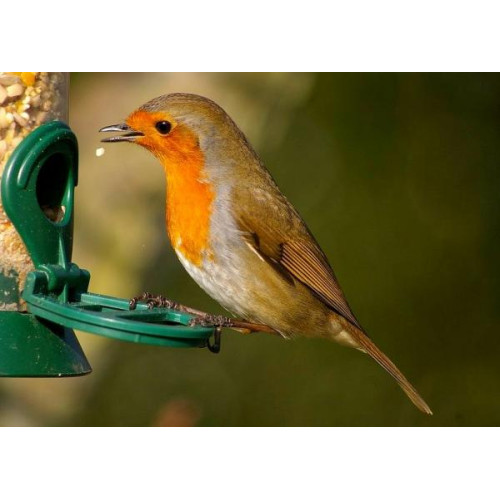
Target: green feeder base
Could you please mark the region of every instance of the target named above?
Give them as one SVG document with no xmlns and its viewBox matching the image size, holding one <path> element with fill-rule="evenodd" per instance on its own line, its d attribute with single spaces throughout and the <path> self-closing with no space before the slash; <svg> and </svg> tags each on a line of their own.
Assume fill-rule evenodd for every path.
<svg viewBox="0 0 500 500">
<path fill-rule="evenodd" d="M 31 314 L 2 311 L 0 315 L 0 343 L 2 347 L 0 351 L 0 377 L 52 377 L 75 376 L 91 373 L 91 368 L 74 333 L 71 329 L 43 320 L 39 320 Z"/>
</svg>

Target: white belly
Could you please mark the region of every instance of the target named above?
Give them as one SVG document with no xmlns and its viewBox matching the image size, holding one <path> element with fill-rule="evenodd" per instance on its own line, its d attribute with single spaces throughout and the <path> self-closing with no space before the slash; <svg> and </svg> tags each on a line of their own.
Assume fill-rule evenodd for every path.
<svg viewBox="0 0 500 500">
<path fill-rule="evenodd" d="M 226 309 L 231 312 L 239 316 L 244 316 L 246 311 L 244 305 L 247 301 L 247 298 L 241 277 L 239 259 L 235 256 L 229 259 L 225 259 L 222 265 L 209 259 L 203 259 L 201 266 L 194 265 L 178 251 L 176 251 L 178 258 L 188 273 L 203 290 Z"/>
</svg>

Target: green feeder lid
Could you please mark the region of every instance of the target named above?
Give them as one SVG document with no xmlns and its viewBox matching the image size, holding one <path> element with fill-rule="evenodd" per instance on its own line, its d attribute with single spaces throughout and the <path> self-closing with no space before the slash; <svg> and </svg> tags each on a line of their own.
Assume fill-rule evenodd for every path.
<svg viewBox="0 0 500 500">
<path fill-rule="evenodd" d="M 189 326 L 192 315 L 165 308 L 149 310 L 146 304 L 138 304 L 135 310 L 129 310 L 129 300 L 88 293 L 90 274 L 71 262 L 73 227 L 74 189 L 77 183 L 78 163 L 78 149 L 76 137 L 66 124 L 59 122 L 52 122 L 43 125 L 28 135 L 14 151 L 5 168 L 2 180 L 1 192 L 4 209 L 23 240 L 37 269 L 28 274 L 23 295 L 30 314 L 14 313 L 21 316 L 43 318 L 38 323 L 32 318 L 24 321 L 22 329 L 18 320 L 16 329 L 5 326 L 6 316 L 0 326 L 1 357 L 11 357 L 8 345 L 2 338 L 28 335 L 28 325 L 36 324 L 52 326 L 59 332 L 64 328 L 66 341 L 68 345 L 79 345 L 70 328 L 74 328 L 116 339 L 147 344 L 177 347 L 208 347 L 215 352 L 219 351 L 220 333 L 213 327 Z M 44 357 L 56 359 L 53 345 L 48 342 Z M 90 370 L 87 363 L 88 369 L 84 370 L 82 364 L 76 371 L 82 374 Z M 72 357 L 69 349 L 61 357 Z M 208 341 L 213 334 L 215 339 L 214 346 Z M 9 370 L 3 370 L 0 359 L 0 375 Z M 78 355 L 86 361 L 81 348 Z"/>
</svg>

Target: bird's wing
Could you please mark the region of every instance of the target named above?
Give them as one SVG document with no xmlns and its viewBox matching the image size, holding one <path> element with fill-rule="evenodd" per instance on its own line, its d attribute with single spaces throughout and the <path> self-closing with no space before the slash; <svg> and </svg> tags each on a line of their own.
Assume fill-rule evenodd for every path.
<svg viewBox="0 0 500 500">
<path fill-rule="evenodd" d="M 251 211 L 240 211 L 237 219 L 240 230 L 247 236 L 247 242 L 277 271 L 287 274 L 305 285 L 332 310 L 346 319 L 354 325 L 361 329 L 346 300 L 326 257 L 321 250 L 301 218 L 285 198 L 280 196 L 278 204 L 275 197 L 272 205 L 267 205 L 265 210 L 255 208 Z"/>
</svg>

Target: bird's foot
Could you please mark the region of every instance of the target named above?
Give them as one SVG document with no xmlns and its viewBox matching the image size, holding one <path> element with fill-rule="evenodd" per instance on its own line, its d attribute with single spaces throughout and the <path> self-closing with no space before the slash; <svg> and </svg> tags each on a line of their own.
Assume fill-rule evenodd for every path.
<svg viewBox="0 0 500 500">
<path fill-rule="evenodd" d="M 226 328 L 231 328 L 245 334 L 256 332 L 264 332 L 279 335 L 275 330 L 266 325 L 252 323 L 239 319 L 234 319 L 220 315 L 213 315 L 181 304 L 172 300 L 168 299 L 161 295 L 155 296 L 147 292 L 145 292 L 139 296 L 132 298 L 129 302 L 129 306 L 130 310 L 134 310 L 139 302 L 145 302 L 150 310 L 156 307 L 163 307 L 172 309 L 189 314 L 194 317 L 189 321 L 189 326 L 201 326 L 208 327 L 213 326 L 217 329 Z"/>
<path fill-rule="evenodd" d="M 149 309 L 158 308 L 162 307 L 177 310 L 182 310 L 182 305 L 176 302 L 161 295 L 153 296 L 150 292 L 145 292 L 138 296 L 132 298 L 129 302 L 129 310 L 135 310 L 139 302 L 145 302 Z"/>
<path fill-rule="evenodd" d="M 136 309 L 138 303 L 141 302 L 146 303 L 149 309 L 158 308 L 167 308 L 191 314 L 193 317 L 189 322 L 189 326 L 204 326 L 227 327 L 234 326 L 234 321 L 230 318 L 220 315 L 214 315 L 185 306 L 184 306 L 179 303 L 160 295 L 155 296 L 148 292 L 144 292 L 143 294 L 132 298 L 129 302 L 129 309 L 132 310 Z"/>
</svg>

